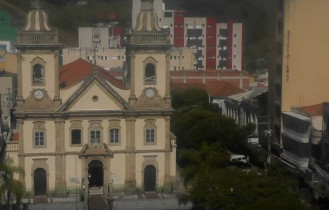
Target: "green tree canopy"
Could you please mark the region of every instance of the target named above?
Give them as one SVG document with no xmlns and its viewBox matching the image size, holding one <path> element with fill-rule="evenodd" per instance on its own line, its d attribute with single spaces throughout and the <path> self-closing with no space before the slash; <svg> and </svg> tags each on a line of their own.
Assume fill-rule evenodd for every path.
<svg viewBox="0 0 329 210">
<path fill-rule="evenodd" d="M 5 209 L 10 209 L 10 205 L 14 203 L 15 201 L 15 204 L 20 204 L 22 199 L 25 192 L 25 189 L 23 185 L 20 181 L 14 179 L 14 175 L 17 174 L 24 174 L 24 170 L 22 168 L 15 166 L 13 161 L 10 157 L 3 162 L 0 163 L 0 205 L 2 202 L 5 206 Z"/>
<path fill-rule="evenodd" d="M 297 188 L 297 183 L 288 178 L 279 167 L 274 164 L 268 173 L 260 170 L 253 170 L 245 171 L 230 166 L 228 153 L 217 143 L 209 145 L 204 143 L 199 150 L 192 149 L 183 151 L 181 155 L 187 164 L 182 173 L 184 178 L 185 184 L 189 184 L 190 188 L 189 193 L 195 209 L 207 209 L 211 210 L 228 209 L 241 209 L 245 210 L 262 209 L 287 209 L 294 209 L 299 210 L 306 209 L 305 205 L 300 200 L 300 195 Z"/>
</svg>

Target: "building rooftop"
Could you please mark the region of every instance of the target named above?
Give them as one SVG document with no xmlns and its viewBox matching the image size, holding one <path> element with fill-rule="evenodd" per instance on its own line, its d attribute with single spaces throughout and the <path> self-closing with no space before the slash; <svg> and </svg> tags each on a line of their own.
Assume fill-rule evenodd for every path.
<svg viewBox="0 0 329 210">
<path fill-rule="evenodd" d="M 313 116 L 322 116 L 323 114 L 323 103 L 319 104 L 317 104 L 308 106 L 300 107 L 300 109 L 304 111 L 310 115 Z"/>
<path fill-rule="evenodd" d="M 79 59 L 60 67 L 60 78 L 59 80 L 60 88 L 64 89 L 67 88 L 71 87 L 83 81 L 89 77 L 91 75 L 92 75 L 95 70 L 106 80 L 110 83 L 119 88 L 124 89 L 126 88 L 125 84 L 121 81 L 110 75 L 102 68 L 87 61 L 83 59 L 79 58 Z"/>
<path fill-rule="evenodd" d="M 187 83 L 182 82 L 184 81 L 176 80 L 172 80 L 172 89 L 175 90 L 182 90 L 190 88 L 198 88 L 206 90 L 212 97 L 223 97 L 233 95 L 235 94 L 244 92 L 245 91 L 237 87 L 226 81 L 211 81 L 204 83 L 201 82 L 203 81 L 190 81 Z"/>
</svg>

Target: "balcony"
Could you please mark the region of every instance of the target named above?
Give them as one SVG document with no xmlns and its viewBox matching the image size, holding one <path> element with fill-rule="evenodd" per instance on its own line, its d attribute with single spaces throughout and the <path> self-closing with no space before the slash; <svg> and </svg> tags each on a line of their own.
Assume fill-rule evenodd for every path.
<svg viewBox="0 0 329 210">
<path fill-rule="evenodd" d="M 42 46 L 46 46 L 53 45 L 58 46 L 60 45 L 59 41 L 59 37 L 56 29 L 55 31 L 43 32 L 25 32 L 27 31 L 19 32 L 17 35 L 17 40 L 16 47 L 34 45 Z"/>
<path fill-rule="evenodd" d="M 20 150 L 19 149 L 19 142 L 8 142 L 7 144 L 6 151 L 8 152 L 12 152 Z"/>
</svg>

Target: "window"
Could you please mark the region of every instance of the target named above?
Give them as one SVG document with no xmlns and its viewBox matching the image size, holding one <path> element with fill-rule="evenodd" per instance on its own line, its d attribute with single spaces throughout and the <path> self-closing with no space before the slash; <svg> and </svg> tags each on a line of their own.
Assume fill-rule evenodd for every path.
<svg viewBox="0 0 329 210">
<path fill-rule="evenodd" d="M 89 130 L 89 141 L 91 144 L 98 143 L 98 144 L 102 142 L 101 140 L 102 134 L 102 130 L 103 128 L 101 124 L 103 122 L 99 120 L 92 120 L 88 122 L 90 123 Z"/>
<path fill-rule="evenodd" d="M 45 135 L 44 131 L 35 131 L 34 134 L 34 145 L 37 146 L 44 146 L 45 144 Z"/>
<path fill-rule="evenodd" d="M 75 129 L 71 130 L 71 141 L 72 145 L 75 144 L 81 144 L 82 141 L 81 140 L 82 135 L 81 134 L 81 130 L 79 129 Z"/>
<path fill-rule="evenodd" d="M 82 129 L 83 131 L 82 122 L 83 121 L 77 120 L 73 120 L 69 123 L 71 123 L 70 127 L 71 135 L 71 146 L 80 146 L 82 144 L 83 140 L 83 134 Z"/>
<path fill-rule="evenodd" d="M 155 141 L 155 130 L 152 128 L 147 128 L 145 134 L 146 134 L 145 139 L 146 139 L 146 143 L 154 143 Z"/>
<path fill-rule="evenodd" d="M 145 137 L 145 144 L 155 144 L 156 142 L 156 123 L 155 125 L 156 120 L 152 119 L 148 119 L 146 120 L 145 121 L 144 131 Z"/>
<path fill-rule="evenodd" d="M 101 135 L 99 130 L 91 130 L 90 133 L 90 137 L 91 141 L 96 140 L 100 140 Z"/>
<path fill-rule="evenodd" d="M 37 147 L 45 147 L 46 145 L 46 137 L 45 122 L 41 121 L 36 121 L 38 122 L 33 122 L 33 134 L 34 146 Z"/>
<path fill-rule="evenodd" d="M 150 63 L 149 62 L 146 66 L 145 71 L 145 81 L 148 82 L 154 82 L 155 80 L 155 68 L 154 64 Z"/>
<path fill-rule="evenodd" d="M 121 131 L 117 128 L 113 128 L 115 129 L 110 129 L 110 143 L 119 143 L 120 141 L 120 136 L 119 131 Z"/>
<path fill-rule="evenodd" d="M 33 82 L 34 84 L 39 83 L 43 83 L 44 81 L 44 69 L 42 65 L 40 64 L 35 64 L 33 67 Z"/>
</svg>

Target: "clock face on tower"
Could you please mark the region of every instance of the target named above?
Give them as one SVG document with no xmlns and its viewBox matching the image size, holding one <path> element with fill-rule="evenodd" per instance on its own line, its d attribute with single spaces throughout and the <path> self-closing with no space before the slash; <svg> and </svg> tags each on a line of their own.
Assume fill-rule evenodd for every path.
<svg viewBox="0 0 329 210">
<path fill-rule="evenodd" d="M 42 99 L 44 96 L 44 94 L 43 90 L 39 89 L 37 89 L 36 91 L 35 89 L 34 96 L 36 99 Z"/>
</svg>

